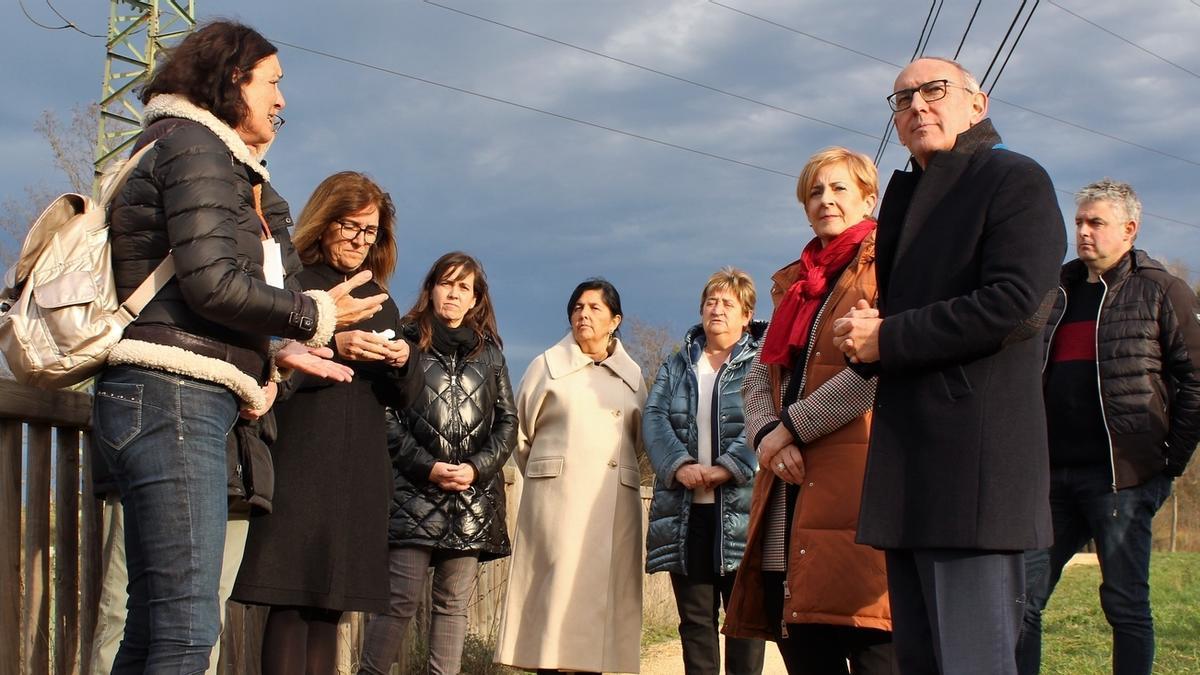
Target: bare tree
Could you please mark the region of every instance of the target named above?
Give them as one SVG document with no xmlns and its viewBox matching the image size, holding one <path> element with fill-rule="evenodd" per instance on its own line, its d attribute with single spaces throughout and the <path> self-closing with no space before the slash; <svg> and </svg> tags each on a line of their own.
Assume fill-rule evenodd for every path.
<svg viewBox="0 0 1200 675">
<path fill-rule="evenodd" d="M 66 176 L 71 190 L 83 194 L 91 193 L 93 177 L 93 160 L 99 107 L 95 104 L 88 105 L 76 104 L 71 110 L 70 120 L 63 122 L 54 111 L 44 111 L 33 127 L 46 140 L 53 154 L 55 166 Z"/>
<path fill-rule="evenodd" d="M 652 384 L 660 367 L 677 348 L 679 339 L 667 325 L 650 323 L 635 317 L 630 317 L 622 326 L 623 343 L 626 350 L 634 360 L 641 366 L 644 379 L 648 387 Z"/>
<path fill-rule="evenodd" d="M 626 350 L 641 367 L 643 376 L 647 389 L 652 385 L 662 364 L 677 350 L 677 338 L 669 327 L 663 324 L 653 324 L 634 317 L 629 317 L 622 325 L 623 343 Z M 650 486 L 654 485 L 654 473 L 647 456 L 643 453 L 638 456 L 642 486 Z"/>
<path fill-rule="evenodd" d="M 53 156 L 55 166 L 66 179 L 66 184 L 52 188 L 43 184 L 27 185 L 22 188 L 20 195 L 7 196 L 0 203 L 0 262 L 6 267 L 14 262 L 26 233 L 33 221 L 57 194 L 68 191 L 90 194 L 93 174 L 92 161 L 98 112 L 98 106 L 78 104 L 71 109 L 69 120 L 64 121 L 53 111 L 44 111 L 34 126 L 34 130 L 45 139 Z"/>
</svg>

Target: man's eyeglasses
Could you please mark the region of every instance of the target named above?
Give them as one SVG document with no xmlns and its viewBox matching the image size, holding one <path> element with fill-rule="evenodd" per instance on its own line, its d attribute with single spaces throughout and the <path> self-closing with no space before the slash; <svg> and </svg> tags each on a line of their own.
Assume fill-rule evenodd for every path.
<svg viewBox="0 0 1200 675">
<path fill-rule="evenodd" d="M 337 222 L 341 236 L 348 241 L 354 241 L 361 233 L 366 244 L 373 244 L 377 239 L 379 231 L 379 227 L 371 226 L 364 227 L 351 221 L 345 220 L 338 220 Z"/>
<path fill-rule="evenodd" d="M 953 83 L 946 79 L 939 79 L 922 84 L 917 87 L 900 90 L 886 97 L 890 107 L 895 112 L 900 112 L 909 109 L 913 102 L 913 95 L 919 92 L 921 97 L 927 104 L 945 98 L 950 87 L 967 88 Z"/>
</svg>

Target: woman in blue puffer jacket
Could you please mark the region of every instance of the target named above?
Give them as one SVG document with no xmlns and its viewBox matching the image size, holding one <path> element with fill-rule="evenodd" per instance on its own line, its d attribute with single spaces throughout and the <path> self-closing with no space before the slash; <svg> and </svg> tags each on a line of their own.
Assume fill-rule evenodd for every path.
<svg viewBox="0 0 1200 675">
<path fill-rule="evenodd" d="M 727 601 L 744 551 L 752 486 L 757 463 L 754 451 L 746 445 L 743 430 L 742 381 L 766 331 L 766 322 L 752 322 L 756 296 L 752 279 L 743 271 L 727 266 L 711 276 L 701 294 L 701 323 L 688 330 L 681 348 L 664 363 L 649 394 L 643 417 L 645 446 L 656 476 L 647 540 L 647 573 L 669 571 L 678 609 L 685 673 L 695 675 L 721 672 L 718 632 L 718 610 Z M 757 674 L 762 672 L 764 644 L 761 640 L 731 638 L 726 641 L 725 672 L 731 675 Z"/>
</svg>

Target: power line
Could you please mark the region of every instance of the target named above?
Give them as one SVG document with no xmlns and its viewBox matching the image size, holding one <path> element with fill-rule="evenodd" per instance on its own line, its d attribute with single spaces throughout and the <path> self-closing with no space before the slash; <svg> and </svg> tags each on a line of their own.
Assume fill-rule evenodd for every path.
<svg viewBox="0 0 1200 675">
<path fill-rule="evenodd" d="M 1008 28 L 996 50 L 989 65 L 983 76 L 979 82 L 981 87 L 985 86 L 989 76 L 998 58 L 1003 51 L 1004 47 L 1008 40 L 1027 3 L 1027 0 L 1022 0 Z"/>
<path fill-rule="evenodd" d="M 944 0 L 940 0 L 937 5 L 937 9 L 929 30 L 924 39 L 924 44 L 920 44 L 919 54 L 923 56 L 925 51 L 932 36 L 933 28 L 940 17 L 940 12 L 944 5 Z"/>
<path fill-rule="evenodd" d="M 27 19 L 36 26 L 48 30 L 63 30 L 73 28 L 69 25 L 57 26 L 52 26 L 41 23 L 32 17 L 24 5 L 22 0 L 18 0 L 18 3 L 22 12 Z"/>
<path fill-rule="evenodd" d="M 491 101 L 632 138 L 710 158 L 735 164 L 794 179 L 799 176 L 794 174 L 648 136 L 631 132 L 614 127 L 524 104 L 507 99 L 482 93 L 358 60 L 272 38 L 271 42 L 296 50 L 372 70 Z"/>
<path fill-rule="evenodd" d="M 1196 78 L 1200 78 L 1200 74 L 1181 65 L 1169 59 L 1088 19 L 1065 7 L 1052 0 L 1048 0 L 1048 4 L 1052 5 L 1067 13 L 1120 40 L 1161 61 L 1170 65 Z M 1193 5 L 1197 3 L 1193 0 Z"/>
<path fill-rule="evenodd" d="M 945 1 L 932 0 L 931 5 L 909 62 L 915 61 L 919 55 L 923 55 L 925 47 L 940 15 L 940 10 Z M 894 129 L 893 118 L 889 115 L 881 141 L 874 158 L 874 165 L 879 166 L 892 133 Z"/>
<path fill-rule="evenodd" d="M 1200 166 L 1200 161 L 1193 160 L 1142 144 L 1074 122 L 998 97 L 990 97 L 991 101 L 1019 109 L 1025 112 L 1069 126 L 1082 131 L 1168 158 L 1196 166 Z M 808 34 L 767 18 L 725 5 L 715 0 L 709 0 L 710 3 L 720 6 L 758 21 L 807 37 L 812 37 Z M 900 69 L 905 66 L 860 51 L 824 38 L 813 37 L 823 43 Z M 1200 2 L 1193 0 L 1199 7 Z"/>
<path fill-rule="evenodd" d="M 876 135 L 813 116 L 788 108 L 750 97 L 617 57 L 506 23 L 431 0 L 423 0 L 426 4 L 467 17 L 595 56 L 720 94 L 831 127 L 873 139 L 879 139 Z"/>
<path fill-rule="evenodd" d="M 104 36 L 92 34 L 79 28 L 76 24 L 64 16 L 47 0 L 46 1 L 47 6 L 65 23 L 60 26 L 53 26 L 42 23 L 37 20 L 29 13 L 22 0 L 17 0 L 22 13 L 29 22 L 38 27 L 47 30 L 73 30 L 89 37 L 94 37 L 103 38 Z"/>
<path fill-rule="evenodd" d="M 716 5 L 731 11 L 785 30 L 859 55 L 884 64 L 903 69 L 903 66 L 862 51 L 844 45 L 797 29 L 745 11 L 741 9 L 724 4 L 716 0 L 709 0 L 710 4 Z"/>
<path fill-rule="evenodd" d="M 977 3 L 965 29 L 959 44 L 952 59 L 957 60 L 965 43 L 965 41 L 973 25 L 975 19 L 982 4 L 982 0 L 977 0 Z"/>
<path fill-rule="evenodd" d="M 83 30 L 75 23 L 62 14 L 49 0 L 45 0 L 45 4 L 50 8 L 52 12 L 65 22 L 67 26 L 86 36 L 96 38 L 103 38 L 107 36 L 90 33 Z"/>
<path fill-rule="evenodd" d="M 1029 24 L 1032 17 L 1041 1 L 1035 0 L 1033 5 L 1014 41 L 1008 52 L 989 89 L 989 96 L 995 88 L 1003 72 Z"/>
</svg>

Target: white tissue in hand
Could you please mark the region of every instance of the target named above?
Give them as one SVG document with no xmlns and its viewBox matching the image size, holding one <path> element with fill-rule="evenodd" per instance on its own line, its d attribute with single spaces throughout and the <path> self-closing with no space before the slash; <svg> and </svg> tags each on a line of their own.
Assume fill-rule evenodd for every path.
<svg viewBox="0 0 1200 675">
<path fill-rule="evenodd" d="M 395 333 L 393 329 L 389 328 L 382 331 L 374 331 L 373 334 L 374 335 L 390 341 L 395 339 Z"/>
</svg>

